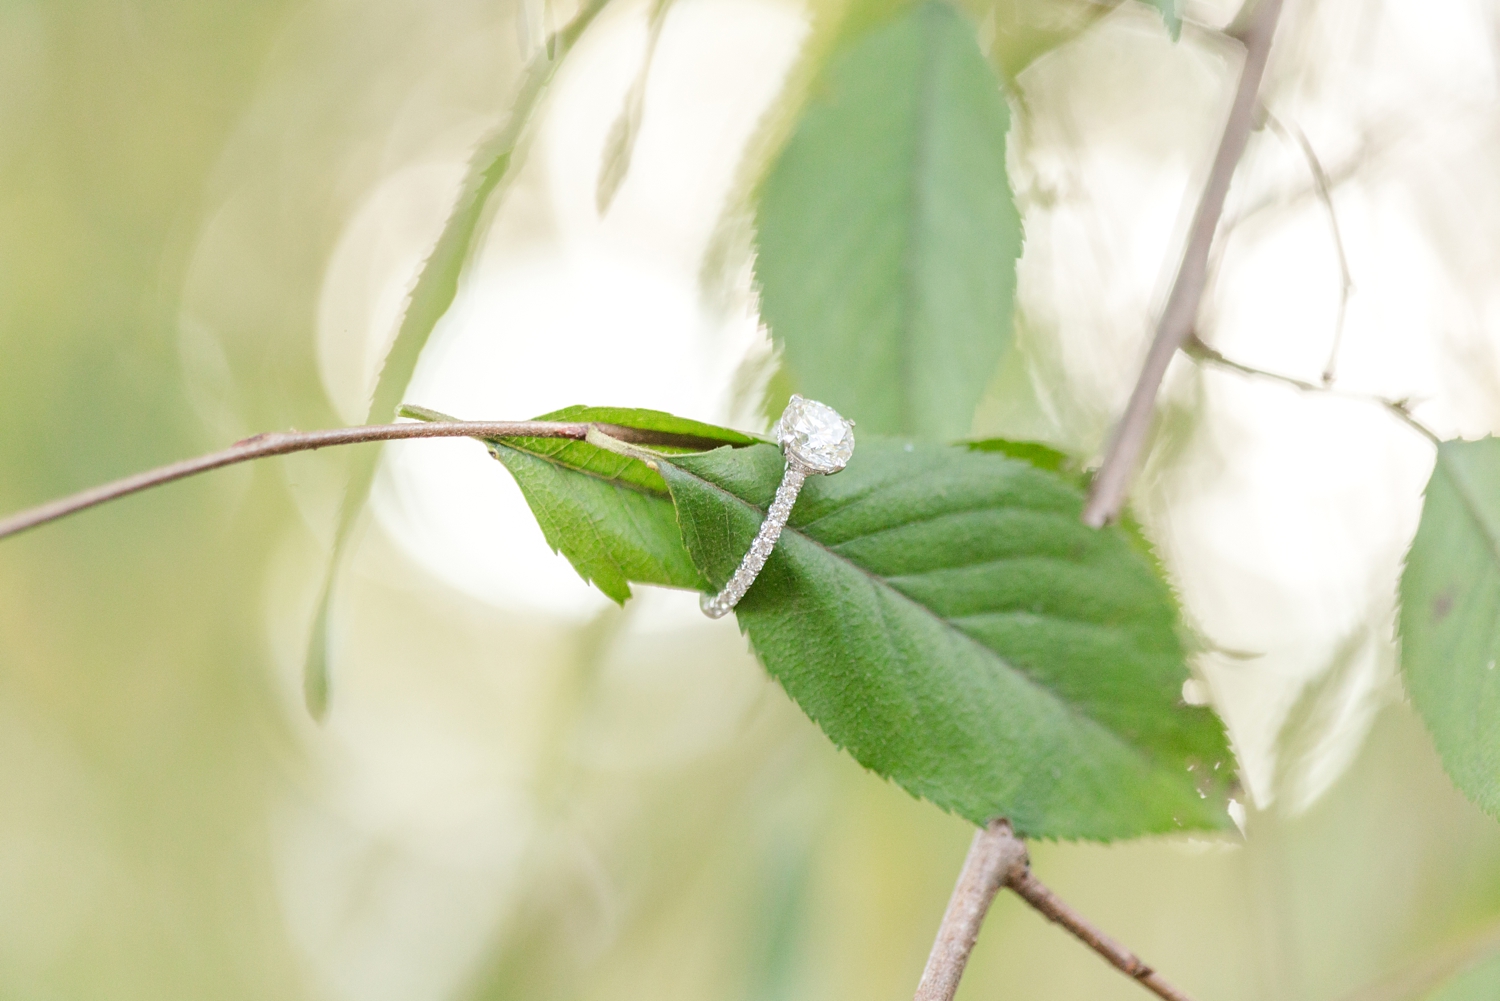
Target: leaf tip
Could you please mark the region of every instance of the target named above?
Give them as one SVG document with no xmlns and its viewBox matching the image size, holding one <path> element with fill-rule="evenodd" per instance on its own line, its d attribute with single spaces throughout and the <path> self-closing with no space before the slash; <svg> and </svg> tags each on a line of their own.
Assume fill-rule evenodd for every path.
<svg viewBox="0 0 1500 1001">
<path fill-rule="evenodd" d="M 330 597 L 326 594 L 319 606 L 319 610 L 314 622 L 304 664 L 303 679 L 303 696 L 305 708 L 314 721 L 320 723 L 325 721 L 329 707 L 330 688 L 328 662 L 328 617 Z"/>
</svg>

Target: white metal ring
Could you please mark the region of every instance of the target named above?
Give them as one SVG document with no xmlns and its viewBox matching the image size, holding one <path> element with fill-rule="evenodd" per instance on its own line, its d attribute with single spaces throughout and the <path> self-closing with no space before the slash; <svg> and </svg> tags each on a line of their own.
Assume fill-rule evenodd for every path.
<svg viewBox="0 0 1500 1001">
<path fill-rule="evenodd" d="M 799 493 L 809 475 L 830 475 L 844 468 L 852 455 L 854 445 L 853 424 L 825 404 L 794 395 L 771 433 L 781 446 L 788 464 L 766 518 L 734 575 L 717 595 L 702 595 L 699 607 L 711 618 L 722 618 L 737 605 L 763 568 L 787 523 Z"/>
</svg>

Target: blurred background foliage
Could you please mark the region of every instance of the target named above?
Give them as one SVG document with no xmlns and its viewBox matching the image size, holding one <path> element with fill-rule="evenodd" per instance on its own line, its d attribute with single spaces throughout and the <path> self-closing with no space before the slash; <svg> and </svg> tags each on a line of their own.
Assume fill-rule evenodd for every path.
<svg viewBox="0 0 1500 1001">
<path fill-rule="evenodd" d="M 691 596 L 653 591 L 619 611 L 552 558 L 501 469 L 471 442 L 388 448 L 373 511 L 337 593 L 332 709 L 321 726 L 302 711 L 299 672 L 348 456 L 306 454 L 174 485 L 6 542 L 0 555 L 0 995 L 18 998 L 898 998 L 914 986 L 971 832 L 838 755 L 752 662 L 733 626 L 699 618 Z M 266 429 L 357 421 L 414 272 L 441 224 L 471 147 L 503 114 L 523 63 L 566 14 L 535 1 L 189 3 L 0 1 L 0 505 L 9 510 Z M 1163 427 L 1136 501 L 1206 642 L 1202 677 L 1235 736 L 1252 799 L 1245 840 L 1036 845 L 1035 866 L 1058 891 L 1201 999 L 1415 998 L 1500 943 L 1500 829 L 1452 790 L 1390 672 L 1393 583 L 1430 459 L 1379 411 L 1183 365 L 1174 371 Z M 742 198 L 781 139 L 832 25 L 874 9 L 758 0 L 678 0 L 653 58 L 639 147 L 607 216 L 597 213 L 598 153 L 642 62 L 649 5 L 618 0 L 559 72 L 516 178 L 407 398 L 469 417 L 521 417 L 577 402 L 650 406 L 753 427 L 776 362 L 751 313 Z M 1215 26 L 1233 11 L 1197 4 L 1176 47 L 1148 8 L 1018 0 L 968 9 L 1001 76 L 1015 82 L 1010 168 L 1026 227 L 1016 344 L 976 417 L 975 433 L 1037 437 L 1089 455 L 1123 399 L 1233 73 Z M 1303 126 L 1327 158 L 1356 276 L 1340 385 L 1418 400 L 1445 433 L 1500 430 L 1494 342 L 1495 12 L 1487 5 L 1341 2 L 1290 6 L 1269 82 L 1275 112 Z M 1260 132 L 1242 171 L 1203 336 L 1237 358 L 1314 377 L 1325 361 L 1340 281 L 1300 152 Z M 1140 990 L 1011 899 L 999 900 L 960 997 L 1135 998 Z"/>
</svg>

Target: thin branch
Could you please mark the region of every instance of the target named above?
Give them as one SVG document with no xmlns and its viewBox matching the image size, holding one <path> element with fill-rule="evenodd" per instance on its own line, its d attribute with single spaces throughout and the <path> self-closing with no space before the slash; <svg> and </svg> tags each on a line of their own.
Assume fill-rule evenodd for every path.
<svg viewBox="0 0 1500 1001">
<path fill-rule="evenodd" d="M 1166 1001 L 1191 1001 L 1190 997 L 1171 984 L 1133 953 L 1097 929 L 1032 875 L 1028 867 L 1013 871 L 1007 885 L 1033 907 L 1050 920 L 1060 925 L 1095 951 L 1114 967 Z"/>
<path fill-rule="evenodd" d="M 915 994 L 915 1001 L 952 1001 L 988 910 L 999 889 L 1008 882 L 1011 872 L 1026 865 L 1027 851 L 1024 842 L 1014 836 L 1007 821 L 998 819 L 976 833 L 938 931 L 930 956 Z"/>
<path fill-rule="evenodd" d="M 1189 231 L 1186 248 L 1142 371 L 1092 484 L 1082 520 L 1091 527 L 1099 527 L 1118 517 L 1150 427 L 1156 396 L 1170 361 L 1193 330 L 1206 283 L 1208 258 L 1234 171 L 1246 147 L 1257 118 L 1258 93 L 1283 0 L 1258 0 L 1245 18 L 1243 29 L 1231 31 L 1245 46 L 1244 63 L 1225 129 Z"/>
<path fill-rule="evenodd" d="M 1266 122 L 1286 140 L 1296 143 L 1302 152 L 1314 181 L 1316 193 L 1326 212 L 1341 274 L 1340 300 L 1334 334 L 1328 358 L 1320 379 L 1326 387 L 1332 384 L 1345 326 L 1348 305 L 1354 290 L 1354 283 L 1332 196 L 1332 182 L 1319 157 L 1303 129 L 1294 123 L 1287 125 L 1266 109 Z"/>
<path fill-rule="evenodd" d="M 1380 406 L 1435 445 L 1441 440 L 1437 434 L 1411 414 L 1411 401 L 1407 399 L 1392 399 L 1371 394 L 1364 394 L 1340 390 L 1325 383 L 1314 383 L 1291 376 L 1252 367 L 1230 359 L 1192 334 L 1182 348 L 1184 353 L 1196 360 L 1245 375 L 1273 381 L 1307 392 L 1314 392 Z"/>
<path fill-rule="evenodd" d="M 616 439 L 643 445 L 668 445 L 692 448 L 711 448 L 723 443 L 709 439 L 647 431 L 609 424 L 540 421 L 490 422 L 435 421 L 372 425 L 303 432 L 266 432 L 243 440 L 225 449 L 136 474 L 16 513 L 0 521 L 1 539 L 128 495 L 208 471 L 256 459 L 336 446 L 403 439 L 466 437 L 485 439 L 532 437 L 585 439 L 594 428 Z"/>
<path fill-rule="evenodd" d="M 976 833 L 915 995 L 915 1001 L 949 1001 L 953 999 L 987 911 L 1000 887 L 1009 887 L 1044 916 L 1068 930 L 1116 968 L 1167 1001 L 1190 1001 L 1189 997 L 1166 981 L 1137 956 L 1091 925 L 1031 873 L 1026 844 L 1014 834 L 1007 820 L 993 821 Z"/>
<path fill-rule="evenodd" d="M 1432 125 L 1429 117 L 1419 121 L 1403 120 L 1384 121 L 1363 133 L 1355 149 L 1340 161 L 1324 169 L 1330 193 L 1363 176 L 1364 172 L 1406 145 L 1421 142 L 1425 137 L 1421 131 L 1422 127 Z M 1302 201 L 1319 195 L 1318 183 L 1310 185 L 1269 190 L 1239 206 L 1234 214 L 1225 216 L 1219 230 L 1221 239 L 1265 212 L 1284 211 L 1297 207 Z"/>
</svg>

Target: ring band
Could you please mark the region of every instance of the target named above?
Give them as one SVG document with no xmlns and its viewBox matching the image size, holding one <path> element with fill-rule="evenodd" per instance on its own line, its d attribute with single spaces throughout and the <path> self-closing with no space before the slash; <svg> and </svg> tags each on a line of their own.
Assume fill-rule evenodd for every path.
<svg viewBox="0 0 1500 1001">
<path fill-rule="evenodd" d="M 844 468 L 852 455 L 854 445 L 853 424 L 825 404 L 794 395 L 770 435 L 781 445 L 786 461 L 785 473 L 767 515 L 750 547 L 733 576 L 718 594 L 701 596 L 700 609 L 711 618 L 721 618 L 733 609 L 748 590 L 766 563 L 789 519 L 794 504 L 807 477 L 813 475 L 830 475 Z"/>
</svg>

